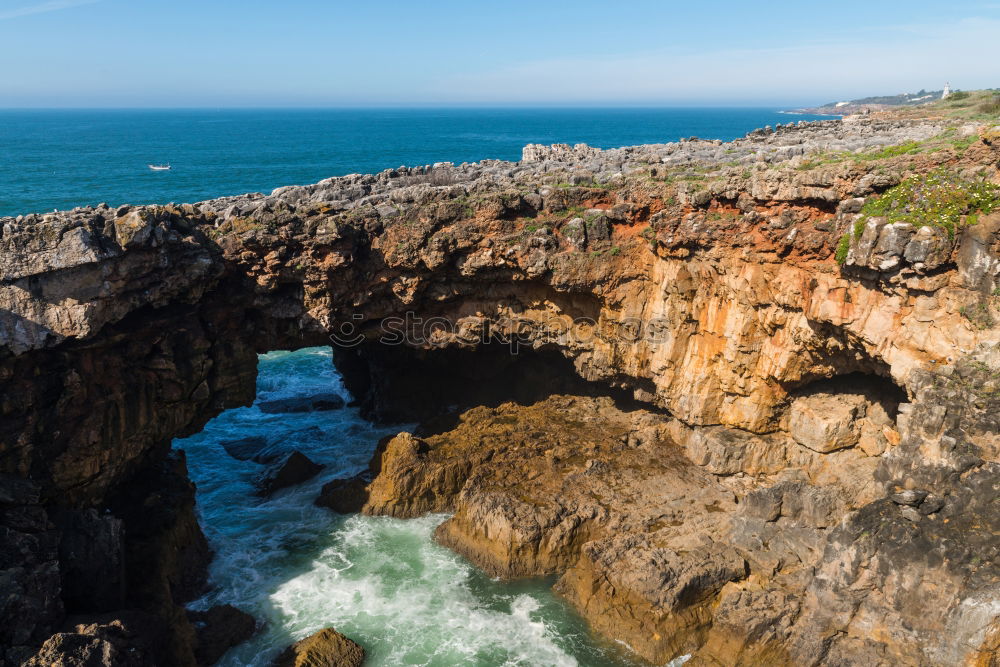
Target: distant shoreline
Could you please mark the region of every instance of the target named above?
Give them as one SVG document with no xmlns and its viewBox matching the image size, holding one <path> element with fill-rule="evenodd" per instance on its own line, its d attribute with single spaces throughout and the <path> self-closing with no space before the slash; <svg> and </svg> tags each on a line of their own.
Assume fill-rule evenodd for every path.
<svg viewBox="0 0 1000 667">
<path fill-rule="evenodd" d="M 815 109 L 800 109 L 796 110 L 779 110 L 777 113 L 789 115 L 814 115 L 834 117 L 844 118 L 843 117 L 850 114 L 837 113 L 833 113 L 822 111 Z"/>
</svg>

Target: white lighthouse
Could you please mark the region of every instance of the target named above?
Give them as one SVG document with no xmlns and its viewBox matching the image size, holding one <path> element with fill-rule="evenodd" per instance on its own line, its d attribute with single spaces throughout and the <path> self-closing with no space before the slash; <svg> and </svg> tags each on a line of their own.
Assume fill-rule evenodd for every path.
<svg viewBox="0 0 1000 667">
<path fill-rule="evenodd" d="M 944 88 L 943 91 L 941 99 L 945 99 L 948 98 L 951 94 L 950 83 L 946 83 Z"/>
</svg>

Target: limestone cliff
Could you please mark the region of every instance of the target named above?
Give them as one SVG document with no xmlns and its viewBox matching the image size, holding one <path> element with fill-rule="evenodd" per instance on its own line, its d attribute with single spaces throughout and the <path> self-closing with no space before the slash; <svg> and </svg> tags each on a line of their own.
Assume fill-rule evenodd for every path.
<svg viewBox="0 0 1000 667">
<path fill-rule="evenodd" d="M 61 627 L 66 615 L 137 609 L 167 621 L 174 653 L 147 649 L 173 665 L 193 663 L 192 633 L 178 608 L 199 578 L 179 555 L 200 551 L 183 493 L 150 495 L 149 478 L 168 467 L 170 438 L 194 431 L 219 410 L 251 401 L 256 352 L 335 341 L 344 377 L 373 417 L 442 418 L 445 407 L 541 400 L 552 393 L 617 393 L 650 411 L 641 426 L 608 407 L 594 413 L 593 456 L 550 433 L 551 446 L 532 452 L 528 466 L 559 458 L 521 503 L 552 504 L 547 494 L 590 455 L 590 475 L 616 493 L 638 493 L 646 477 L 706 499 L 696 511 L 680 508 L 676 496 L 644 497 L 643 513 L 626 513 L 598 498 L 566 497 L 559 511 L 504 515 L 507 499 L 483 495 L 519 464 L 485 465 L 481 447 L 464 445 L 446 469 L 421 461 L 421 439 L 390 443 L 385 453 L 408 463 L 395 475 L 375 478 L 380 510 L 403 516 L 431 509 L 457 510 L 440 537 L 499 575 L 560 572 L 560 590 L 601 629 L 654 661 L 689 651 L 708 664 L 745 664 L 754 660 L 798 664 L 990 664 L 1000 630 L 997 544 L 996 329 L 992 324 L 1000 270 L 1000 216 L 964 217 L 952 234 L 862 213 L 862 204 L 913 175 L 943 169 L 972 181 L 996 180 L 1000 148 L 979 137 L 979 129 L 942 118 L 869 118 L 766 129 L 729 144 L 699 140 L 613 150 L 530 148 L 522 161 L 394 170 L 189 205 L 83 209 L 2 220 L 0 284 L 0 523 L 5 527 L 0 640 L 12 665 Z M 93 576 L 119 553 L 140 553 L 154 568 L 125 568 L 114 591 L 73 592 L 60 582 L 69 571 Z M 84 558 L 68 547 L 79 530 L 106 535 L 98 558 Z M 172 507 L 154 535 L 144 534 L 128 509 Z M 497 531 L 474 533 L 475 516 L 497 521 Z"/>
</svg>

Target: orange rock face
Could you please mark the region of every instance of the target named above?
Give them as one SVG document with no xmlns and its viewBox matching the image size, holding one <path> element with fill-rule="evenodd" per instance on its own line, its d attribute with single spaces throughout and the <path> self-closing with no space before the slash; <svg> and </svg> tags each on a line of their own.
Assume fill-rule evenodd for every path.
<svg viewBox="0 0 1000 667">
<path fill-rule="evenodd" d="M 255 352 L 335 342 L 337 363 L 368 414 L 417 420 L 514 399 L 533 408 L 466 413 L 466 422 L 425 437 L 400 436 L 385 445 L 364 510 L 404 517 L 430 511 L 454 511 L 438 538 L 500 576 L 560 573 L 559 589 L 603 631 L 657 662 L 686 651 L 711 664 L 964 664 L 992 650 L 998 613 L 998 456 L 1000 214 L 993 212 L 954 232 L 861 216 L 863 202 L 914 174 L 937 169 L 999 182 L 1000 147 L 940 118 L 895 121 L 881 117 L 762 130 L 729 144 L 701 141 L 600 151 L 585 148 L 531 149 L 526 162 L 393 170 L 189 205 L 81 209 L 2 221 L 0 283 L 0 518 L 19 572 L 0 593 L 20 604 L 0 620 L 0 642 L 16 656 L 31 655 L 62 621 L 57 572 L 77 566 L 17 527 L 22 512 L 101 509 L 165 459 L 171 438 L 198 428 L 215 413 L 252 399 Z M 920 153 L 876 157 L 873 151 L 910 141 L 928 142 Z M 589 395 L 606 391 L 649 412 L 624 412 Z M 137 589 L 125 598 L 173 618 L 177 609 L 141 599 Z"/>
</svg>

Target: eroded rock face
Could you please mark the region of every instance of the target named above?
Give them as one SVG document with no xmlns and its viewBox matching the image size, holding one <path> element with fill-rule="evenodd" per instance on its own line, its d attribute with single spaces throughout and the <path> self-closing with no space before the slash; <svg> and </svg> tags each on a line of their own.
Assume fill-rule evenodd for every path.
<svg viewBox="0 0 1000 667">
<path fill-rule="evenodd" d="M 958 520 L 943 521 L 953 501 L 976 516 L 993 511 L 973 499 L 989 491 L 1000 447 L 982 406 L 990 404 L 988 373 L 997 367 L 994 291 L 1000 286 L 997 221 L 987 216 L 952 240 L 936 232 L 869 221 L 841 268 L 832 260 L 836 243 L 856 222 L 862 199 L 900 182 L 909 171 L 940 167 L 996 173 L 1000 149 L 991 142 L 880 161 L 852 161 L 809 167 L 807 153 L 814 148 L 853 150 L 927 138 L 944 129 L 940 121 L 870 119 L 767 129 L 727 144 L 700 140 L 606 151 L 583 148 L 528 151 L 531 161 L 392 170 L 190 205 L 83 209 L 0 221 L 0 472 L 31 485 L 0 498 L 4 561 L 0 584 L 15 595 L 0 617 L 20 619 L 10 631 L 0 623 L 0 643 L 33 652 L 63 622 L 67 601 L 113 599 L 119 588 L 78 593 L 62 586 L 65 573 L 94 569 L 86 549 L 61 548 L 63 511 L 100 519 L 79 527 L 114 554 L 116 520 L 123 522 L 124 602 L 154 614 L 172 629 L 175 664 L 192 663 L 193 631 L 177 604 L 199 585 L 198 567 L 179 567 L 177 554 L 205 554 L 186 491 L 160 493 L 146 476 L 167 466 L 170 439 L 195 431 L 220 410 L 253 401 L 256 352 L 339 341 L 338 364 L 367 414 L 388 419 L 425 418 L 447 407 L 444 423 L 468 406 L 515 398 L 529 402 L 570 388 L 567 377 L 613 388 L 672 417 L 652 440 L 675 443 L 679 467 L 731 492 L 749 510 L 713 513 L 732 530 L 720 541 L 737 551 L 703 553 L 704 573 L 683 559 L 696 546 L 634 541 L 603 544 L 591 531 L 604 517 L 596 500 L 578 499 L 543 520 L 520 518 L 483 494 L 462 502 L 512 543 L 481 558 L 493 571 L 563 570 L 568 593 L 609 609 L 625 609 L 609 590 L 586 593 L 570 583 L 570 572 L 602 572 L 624 557 L 662 574 L 658 587 L 678 592 L 649 599 L 651 624 L 680 624 L 704 654 L 796 663 L 889 660 L 930 662 L 994 643 L 993 588 L 948 583 L 915 628 L 986 627 L 981 633 L 898 636 L 916 607 L 896 587 L 855 606 L 856 591 L 912 560 L 908 584 L 940 572 L 910 551 L 940 519 L 948 563 L 972 561 L 949 546 Z M 428 437 L 395 441 L 366 500 L 370 510 L 405 515 L 455 505 L 485 463 L 473 451 L 439 466 Z M 896 425 L 870 403 L 826 410 L 813 382 L 854 373 L 891 382 L 908 396 Z M 458 513 L 441 537 L 472 553 L 487 543 Z M 594 480 L 627 479 L 628 448 L 590 466 Z M 119 498 L 164 511 L 157 535 L 147 534 Z M 576 517 L 545 547 L 525 546 L 568 516 Z M 637 641 L 640 651 L 664 656 L 676 647 L 662 639 Z M 927 491 L 918 504 L 878 503 L 903 491 Z M 894 528 L 867 545 L 861 536 L 883 520 Z M 987 521 L 963 526 L 989 548 Z M 649 598 L 651 579 L 619 582 Z M 156 576 L 145 582 L 131 563 L 148 563 Z M 534 363 L 500 361 L 530 348 Z M 857 561 L 834 563 L 855 540 Z M 485 353 L 485 341 L 502 342 L 503 355 Z M 751 573 L 734 580 L 741 557 Z M 688 599 L 689 581 L 707 583 Z M 823 537 L 841 529 L 835 548 Z M 657 474 L 676 482 L 667 463 Z M 537 479 L 555 484 L 555 468 Z M 826 615 L 809 616 L 833 598 Z"/>
</svg>

